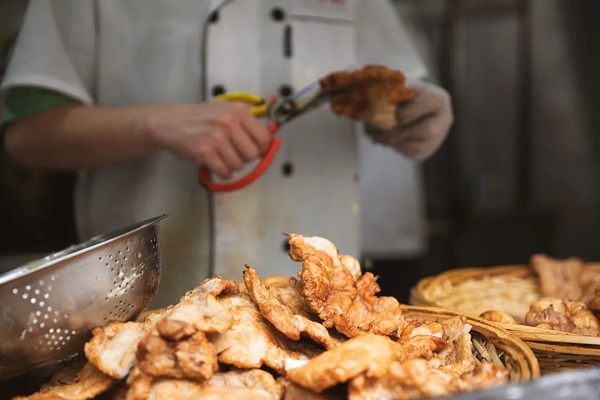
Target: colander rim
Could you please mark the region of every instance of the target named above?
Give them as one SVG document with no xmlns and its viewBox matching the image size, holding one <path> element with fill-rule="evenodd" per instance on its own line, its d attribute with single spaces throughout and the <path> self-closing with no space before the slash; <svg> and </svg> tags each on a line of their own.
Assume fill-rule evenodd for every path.
<svg viewBox="0 0 600 400">
<path fill-rule="evenodd" d="M 96 236 L 84 242 L 70 246 L 62 250 L 50 254 L 46 256 L 29 262 L 6 272 L 0 275 L 0 287 L 15 280 L 40 271 L 88 251 L 95 249 L 108 244 L 155 224 L 169 215 L 163 213 L 162 215 L 148 219 L 108 233 Z"/>
</svg>

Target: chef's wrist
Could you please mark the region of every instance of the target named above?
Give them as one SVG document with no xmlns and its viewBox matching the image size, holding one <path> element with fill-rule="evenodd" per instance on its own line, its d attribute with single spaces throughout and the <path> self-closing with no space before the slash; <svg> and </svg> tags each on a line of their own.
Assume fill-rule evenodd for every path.
<svg viewBox="0 0 600 400">
<path fill-rule="evenodd" d="M 140 106 L 131 108 L 132 117 L 131 119 L 130 132 L 136 142 L 140 143 L 145 148 L 149 150 L 160 150 L 163 146 L 163 141 L 161 138 L 163 129 L 160 118 L 160 114 L 157 109 L 158 106 Z"/>
</svg>

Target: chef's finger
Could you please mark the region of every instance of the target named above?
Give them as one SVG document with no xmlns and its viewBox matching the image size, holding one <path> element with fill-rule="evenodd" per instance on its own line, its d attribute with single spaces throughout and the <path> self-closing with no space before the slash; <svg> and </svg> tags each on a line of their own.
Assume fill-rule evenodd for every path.
<svg viewBox="0 0 600 400">
<path fill-rule="evenodd" d="M 402 132 L 398 137 L 394 138 L 394 142 L 393 146 L 406 156 L 411 159 L 419 161 L 429 157 L 443 142 L 444 136 L 437 133 L 437 127 L 436 120 L 432 118 L 426 118 L 404 128 Z"/>
<path fill-rule="evenodd" d="M 260 122 L 257 118 L 250 114 L 247 114 L 240 119 L 241 126 L 247 133 L 250 138 L 255 142 L 259 149 L 261 153 L 265 151 L 271 142 L 272 140 L 272 135 L 268 131 L 264 124 Z"/>
<path fill-rule="evenodd" d="M 240 128 L 239 131 L 234 132 L 231 136 L 231 141 L 235 149 L 243 160 L 247 162 L 251 161 L 259 157 L 262 151 L 258 144 L 253 140 L 253 138 L 249 132 L 242 128 Z"/>
<path fill-rule="evenodd" d="M 222 179 L 226 179 L 230 178 L 232 172 L 227 166 L 223 159 L 218 155 L 216 155 L 206 160 L 205 165 L 210 171 L 215 173 L 218 177 Z"/>
<path fill-rule="evenodd" d="M 221 159 L 229 170 L 231 172 L 239 170 L 244 166 L 244 161 L 231 142 L 227 143 L 218 148 L 218 153 Z"/>
<path fill-rule="evenodd" d="M 423 85 L 418 94 L 414 99 L 398 106 L 396 114 L 397 117 L 400 122 L 405 125 L 414 123 L 421 119 L 425 118 L 431 115 L 439 112 L 450 102 L 448 93 L 441 89 L 430 85 Z"/>
</svg>

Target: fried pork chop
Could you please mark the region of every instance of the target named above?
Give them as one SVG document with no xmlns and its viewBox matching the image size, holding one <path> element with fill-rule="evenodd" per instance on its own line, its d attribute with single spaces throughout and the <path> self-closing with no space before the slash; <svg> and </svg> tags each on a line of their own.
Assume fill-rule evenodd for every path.
<svg viewBox="0 0 600 400">
<path fill-rule="evenodd" d="M 581 259 L 573 257 L 565 259 L 556 259 L 543 254 L 537 254 L 531 257 L 530 264 L 539 277 L 543 297 L 549 297 L 560 298 L 568 300 L 577 300 L 586 303 L 590 302 L 600 290 L 600 264 L 595 263 L 584 263 Z"/>
<path fill-rule="evenodd" d="M 600 328 L 598 320 L 590 310 L 582 302 L 565 300 L 554 298 L 546 297 L 540 299 L 532 304 L 529 311 L 526 316 L 526 323 L 531 326 L 542 328 L 590 336 L 600 336 Z"/>
<path fill-rule="evenodd" d="M 259 309 L 248 294 L 243 293 L 228 297 L 221 302 L 232 313 L 234 320 L 232 326 L 227 331 L 212 336 L 211 341 L 215 344 L 220 362 L 240 368 L 259 368 L 265 365 L 279 372 L 284 373 L 286 360 L 306 360 L 322 351 L 317 346 L 310 343 L 291 341 L 278 331 L 270 326 L 260 313 Z"/>
<path fill-rule="evenodd" d="M 392 361 L 405 358 L 401 346 L 384 336 L 371 334 L 367 334 L 346 341 L 335 348 L 313 358 L 302 366 L 288 370 L 286 377 L 294 383 L 318 393 L 335 385 L 346 381 L 362 373 L 370 377 L 381 377 L 387 370 Z"/>
<path fill-rule="evenodd" d="M 269 372 L 256 369 L 249 370 L 234 370 L 213 375 L 208 381 L 200 382 L 194 380 L 169 378 L 152 379 L 137 370 L 133 371 L 129 384 L 129 389 L 126 396 L 127 400 L 158 399 L 164 399 L 219 398 L 237 398 L 254 399 L 254 398 L 275 400 L 280 399 L 283 393 L 283 387 L 281 383 L 276 381 Z"/>
<path fill-rule="evenodd" d="M 582 260 L 577 258 L 559 259 L 555 259 L 543 254 L 536 254 L 531 257 L 530 264 L 539 277 L 543 296 L 576 300 L 580 299 L 583 293 L 579 278 L 584 265 Z"/>
<path fill-rule="evenodd" d="M 253 300 L 259 308 L 262 315 L 268 320 L 281 332 L 288 338 L 294 340 L 299 340 L 302 332 L 327 349 L 333 348 L 339 343 L 330 337 L 328 330 L 322 324 L 311 319 L 311 315 L 302 298 L 300 284 L 294 280 L 290 281 L 290 286 L 284 287 L 269 288 L 262 285 L 259 276 L 253 268 L 247 267 L 243 275 L 246 287 Z"/>
<path fill-rule="evenodd" d="M 276 381 L 271 373 L 259 369 L 241 370 L 235 369 L 230 371 L 214 375 L 206 384 L 210 386 L 235 387 L 244 387 L 255 390 L 259 390 L 269 394 L 274 400 L 282 397 L 284 389 L 281 381 Z"/>
<path fill-rule="evenodd" d="M 117 381 L 99 371 L 93 364 L 87 363 L 72 382 L 57 385 L 52 387 L 48 386 L 42 391 L 25 397 L 17 397 L 12 400 L 85 400 L 93 398 L 109 390 Z"/>
<path fill-rule="evenodd" d="M 587 264 L 578 258 L 556 259 L 543 254 L 537 254 L 531 257 L 530 263 L 540 279 L 542 293 L 544 297 L 531 304 L 530 309 L 526 316 L 526 324 L 542 328 L 562 331 L 591 336 L 600 336 L 597 317 L 600 304 L 600 264 Z"/>
<path fill-rule="evenodd" d="M 212 386 L 189 380 L 168 378 L 153 381 L 146 386 L 137 386 L 133 385 L 127 393 L 126 400 L 179 400 L 202 399 L 216 399 L 247 400 L 251 399 L 264 400 L 273 400 L 274 398 L 267 392 L 263 390 L 237 386 Z"/>
<path fill-rule="evenodd" d="M 441 323 L 444 333 L 445 346 L 430 360 L 430 364 L 445 370 L 451 370 L 459 375 L 471 372 L 476 368 L 476 362 L 473 353 L 473 345 L 470 332 L 471 327 L 466 321 L 466 317 L 462 315 L 442 321 Z"/>
<path fill-rule="evenodd" d="M 358 376 L 350 381 L 348 385 L 348 400 L 376 400 L 384 398 L 395 399 L 413 399 L 430 396 L 440 396 L 458 392 L 459 388 L 456 375 L 450 372 L 442 371 L 433 367 L 424 359 L 413 359 L 402 362 L 395 362 L 391 364 L 383 377 L 377 379 L 363 375 Z"/>
<path fill-rule="evenodd" d="M 367 400 L 384 398 L 405 399 L 445 395 L 475 389 L 484 384 L 479 375 L 484 373 L 488 376 L 499 371 L 506 371 L 506 368 L 488 366 L 480 371 L 476 369 L 476 363 L 473 356 L 470 332 L 471 328 L 463 315 L 439 322 L 414 319 L 409 321 L 400 337 L 399 342 L 405 351 L 406 360 L 398 360 L 392 363 L 385 375 L 377 379 L 361 374 L 350 381 L 348 386 L 349 400 Z M 508 375 L 504 374 L 492 381 L 496 384 L 506 381 Z"/>
<path fill-rule="evenodd" d="M 192 334 L 197 331 L 208 333 L 221 333 L 229 329 L 233 322 L 233 316 L 230 310 L 221 304 L 220 298 L 225 297 L 239 293 L 239 288 L 236 282 L 218 277 L 214 277 L 205 280 L 195 288 L 184 295 L 178 304 L 165 313 L 157 328 L 162 336 L 172 339 L 178 339 Z"/>
<path fill-rule="evenodd" d="M 403 348 L 408 359 L 415 358 L 424 358 L 428 360 L 432 358 L 434 353 L 442 349 L 446 343 L 444 329 L 440 323 L 432 321 L 411 320 L 403 330 L 398 341 Z"/>
<path fill-rule="evenodd" d="M 415 399 L 426 397 L 444 396 L 505 384 L 508 379 L 508 371 L 504 368 L 488 362 L 482 363 L 471 372 L 461 375 L 457 370 L 437 368 L 423 359 L 412 359 L 402 362 L 393 362 L 384 376 L 378 379 L 361 374 L 350 381 L 348 385 L 348 400 Z"/>
<path fill-rule="evenodd" d="M 334 113 L 344 115 L 357 121 L 368 122 L 382 129 L 390 129 L 397 125 L 396 110 L 398 104 L 411 100 L 416 96 L 416 91 L 405 88 L 405 77 L 400 71 L 392 70 L 380 65 L 368 65 L 358 71 L 340 71 L 331 73 L 320 80 L 321 86 L 325 92 L 332 93 L 339 91 L 346 90 L 344 94 L 333 99 L 331 103 L 331 108 Z"/>
<path fill-rule="evenodd" d="M 506 324 L 515 324 L 517 323 L 513 317 L 507 313 L 495 310 L 486 310 L 478 316 L 488 321 L 501 323 Z"/>
<path fill-rule="evenodd" d="M 227 308 L 221 305 L 219 297 L 236 293 L 240 290 L 235 282 L 216 277 L 205 280 L 194 289 L 184 295 L 178 304 L 159 313 L 150 314 L 143 323 L 136 322 L 114 323 L 94 330 L 92 339 L 85 344 L 85 353 L 88 360 L 104 373 L 116 379 L 122 379 L 127 375 L 136 362 L 136 352 L 139 344 L 142 339 L 156 329 L 161 336 L 170 339 L 179 339 L 192 335 L 196 332 L 221 332 L 227 330 L 233 322 L 233 316 Z"/>
<path fill-rule="evenodd" d="M 193 379 L 199 381 L 209 380 L 218 369 L 216 348 L 206 337 L 203 332 L 197 332 L 185 340 L 174 341 L 165 339 L 158 335 L 147 335 L 139 344 L 137 352 L 137 365 L 141 372 L 152 377 L 164 377 Z"/>
<path fill-rule="evenodd" d="M 106 374 L 116 379 L 124 379 L 136 362 L 136 353 L 138 344 L 150 331 L 154 327 L 154 322 L 146 323 L 131 322 L 123 323 L 115 322 L 104 327 L 100 327 L 93 330 L 93 337 L 85 344 L 84 349 L 87 359 L 101 371 Z"/>
<path fill-rule="evenodd" d="M 372 333 L 390 336 L 398 335 L 404 327 L 405 323 L 398 301 L 392 297 L 379 297 L 375 295 L 381 290 L 373 274 L 367 273 L 359 276 L 357 280 L 346 265 L 354 263 L 348 263 L 348 257 L 343 264 L 334 245 L 322 238 L 306 237 L 302 235 L 290 235 L 290 256 L 293 260 L 302 262 L 302 270 L 300 274 L 303 294 L 309 308 L 323 320 L 323 324 L 327 327 L 335 326 L 337 331 L 349 337 L 354 337 L 365 334 Z"/>
</svg>

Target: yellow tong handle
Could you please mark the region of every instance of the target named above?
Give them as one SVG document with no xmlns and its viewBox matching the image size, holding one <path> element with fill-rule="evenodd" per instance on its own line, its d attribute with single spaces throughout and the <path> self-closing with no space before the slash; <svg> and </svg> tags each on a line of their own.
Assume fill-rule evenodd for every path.
<svg viewBox="0 0 600 400">
<path fill-rule="evenodd" d="M 244 102 L 253 105 L 250 110 L 254 116 L 263 116 L 267 114 L 269 106 L 266 102 L 264 98 L 258 95 L 250 93 L 242 92 L 228 92 L 215 96 L 214 99 L 218 100 L 237 101 Z"/>
</svg>

